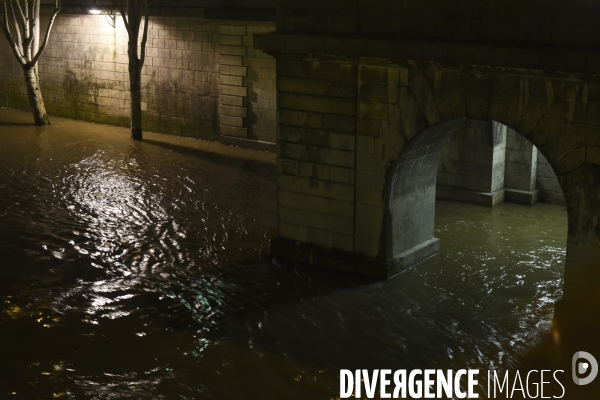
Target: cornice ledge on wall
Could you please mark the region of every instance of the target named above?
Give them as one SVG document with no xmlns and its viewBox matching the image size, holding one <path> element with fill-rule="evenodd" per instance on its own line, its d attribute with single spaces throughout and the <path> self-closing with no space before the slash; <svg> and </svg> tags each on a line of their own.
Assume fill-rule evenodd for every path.
<svg viewBox="0 0 600 400">
<path fill-rule="evenodd" d="M 215 20 L 234 20 L 245 21 L 274 22 L 276 17 L 274 9 L 235 8 L 213 8 L 191 7 L 179 7 L 160 6 L 156 7 L 150 7 L 150 16 L 199 18 Z M 70 5 L 62 7 L 61 14 L 88 14 L 88 5 Z M 44 4 L 42 12 L 50 14 L 53 7 Z M 117 9 L 113 7 L 113 13 Z"/>
<path fill-rule="evenodd" d="M 273 32 L 271 33 L 254 35 L 254 47 L 272 55 L 283 54 L 327 55 L 358 59 L 367 58 L 378 58 L 392 60 L 405 60 L 438 63 L 444 65 L 468 65 L 501 68 L 512 68 L 561 73 L 579 73 L 600 76 L 600 53 L 599 49 L 581 48 L 553 48 L 487 43 L 466 43 L 418 40 L 404 40 L 397 38 L 375 37 L 336 36 Z"/>
</svg>

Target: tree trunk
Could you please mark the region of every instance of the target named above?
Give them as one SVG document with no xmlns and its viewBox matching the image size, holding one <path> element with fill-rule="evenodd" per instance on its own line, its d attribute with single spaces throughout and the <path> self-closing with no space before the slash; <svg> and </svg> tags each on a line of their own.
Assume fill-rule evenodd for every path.
<svg viewBox="0 0 600 400">
<path fill-rule="evenodd" d="M 36 126 L 42 126 L 49 125 L 50 123 L 45 107 L 40 88 L 37 74 L 34 67 L 24 67 L 24 73 L 28 95 Z"/>
<path fill-rule="evenodd" d="M 135 64 L 130 62 L 129 66 L 130 84 L 131 108 L 131 138 L 135 140 L 142 140 L 142 121 L 141 98 L 141 72 L 136 63 Z"/>
<path fill-rule="evenodd" d="M 135 140 L 142 140 L 142 121 L 141 98 L 141 73 L 145 58 L 145 48 L 147 40 L 149 11 L 148 0 L 113 0 L 119 10 L 129 37 L 128 46 L 129 73 L 130 81 L 131 117 L 131 137 Z M 141 43 L 139 43 L 139 31 L 141 26 L 142 18 L 144 16 L 144 29 Z M 141 45 L 141 53 L 138 59 L 138 45 Z"/>
</svg>

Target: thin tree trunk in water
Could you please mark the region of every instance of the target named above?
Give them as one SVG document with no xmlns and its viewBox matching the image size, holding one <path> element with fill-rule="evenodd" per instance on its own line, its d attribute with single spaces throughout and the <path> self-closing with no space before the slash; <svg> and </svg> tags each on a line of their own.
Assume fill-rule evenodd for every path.
<svg viewBox="0 0 600 400">
<path fill-rule="evenodd" d="M 148 0 L 114 0 L 115 3 L 123 19 L 129 37 L 128 48 L 130 85 L 131 108 L 131 137 L 135 140 L 142 140 L 142 121 L 141 98 L 141 74 L 144 63 L 145 57 L 148 28 L 149 9 Z M 138 42 L 142 18 L 144 18 L 144 28 L 141 43 L 139 43 L 140 49 L 140 55 L 138 58 Z"/>
<path fill-rule="evenodd" d="M 34 118 L 35 124 L 39 126 L 49 125 L 50 123 L 45 107 L 39 84 L 37 73 L 34 67 L 24 68 L 24 73 L 28 95 Z"/>
<path fill-rule="evenodd" d="M 56 17 L 61 10 L 62 0 L 54 0 L 54 10 L 51 16 L 42 41 L 40 43 L 40 10 L 41 0 L 0 0 L 3 18 L 0 18 L 0 25 L 16 59 L 23 69 L 30 104 L 36 125 L 41 126 L 50 124 L 41 93 L 39 82 L 37 63 L 47 45 L 51 30 Z"/>
<path fill-rule="evenodd" d="M 141 72 L 137 65 L 134 65 L 130 62 L 129 70 L 130 78 L 131 113 L 131 138 L 135 140 L 142 140 L 143 136 L 142 131 L 142 121 L 141 98 Z"/>
</svg>

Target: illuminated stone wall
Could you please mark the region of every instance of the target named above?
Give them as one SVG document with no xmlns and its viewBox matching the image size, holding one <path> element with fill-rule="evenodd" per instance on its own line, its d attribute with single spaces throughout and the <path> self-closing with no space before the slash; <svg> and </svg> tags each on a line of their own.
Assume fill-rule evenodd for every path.
<svg viewBox="0 0 600 400">
<path fill-rule="evenodd" d="M 221 139 L 224 143 L 239 144 L 244 146 L 255 147 L 248 140 L 274 143 L 276 139 L 276 72 L 275 59 L 260 50 L 253 49 L 253 33 L 267 33 L 273 30 L 272 24 L 266 23 L 249 25 L 244 22 L 224 22 L 219 25 L 220 85 L 220 103 Z"/>
<path fill-rule="evenodd" d="M 220 101 L 227 93 L 222 93 L 231 83 L 228 72 L 230 60 L 222 55 L 223 40 L 228 38 L 220 27 L 233 24 L 226 21 L 176 17 L 152 17 L 150 21 L 146 60 L 142 75 L 142 94 L 143 126 L 144 130 L 217 141 L 227 133 L 223 127 L 231 122 L 227 111 L 219 107 Z M 129 127 L 129 102 L 127 58 L 127 34 L 121 19 L 117 17 L 116 28 L 111 27 L 105 16 L 62 14 L 57 20 L 47 48 L 39 63 L 39 68 L 42 90 L 48 113 L 52 115 Z M 251 34 L 257 29 L 264 33 L 275 29 L 272 23 L 238 22 L 245 34 L 238 46 L 247 54 L 240 62 L 241 66 L 236 84 L 249 93 L 239 105 L 241 118 L 235 122 L 248 132 L 244 139 L 271 142 L 275 141 L 275 72 L 274 59 L 252 48 Z M 21 71 L 5 39 L 0 42 L 0 107 L 28 110 L 29 106 Z M 256 58 L 264 59 L 263 64 L 269 64 L 270 68 L 254 68 Z M 260 116 L 263 122 L 258 122 L 255 114 Z"/>
</svg>

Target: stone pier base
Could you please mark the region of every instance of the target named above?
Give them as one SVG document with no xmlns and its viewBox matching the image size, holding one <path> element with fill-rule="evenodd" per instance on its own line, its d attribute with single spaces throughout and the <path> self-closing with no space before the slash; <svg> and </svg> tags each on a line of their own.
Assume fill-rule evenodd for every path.
<svg viewBox="0 0 600 400">
<path fill-rule="evenodd" d="M 532 205 L 538 202 L 538 190 L 528 190 L 530 191 L 525 190 L 511 189 L 505 188 L 505 201 L 525 205 Z"/>
<path fill-rule="evenodd" d="M 505 190 L 498 190 L 494 192 L 483 192 L 462 188 L 443 185 L 437 185 L 436 190 L 436 198 L 446 200 L 456 201 L 481 205 L 486 206 L 493 206 L 502 203 L 505 199 Z"/>
<path fill-rule="evenodd" d="M 398 255 L 392 260 L 387 262 L 387 271 L 389 276 L 393 276 L 412 266 L 417 264 L 433 255 L 438 253 L 440 250 L 440 240 L 434 237 L 410 249 L 409 249 Z"/>
<path fill-rule="evenodd" d="M 410 249 L 387 261 L 381 258 L 369 257 L 348 252 L 324 247 L 304 242 L 297 241 L 279 236 L 272 239 L 270 249 L 273 254 L 284 259 L 297 261 L 311 265 L 316 265 L 351 272 L 355 272 L 380 278 L 387 279 L 413 266 L 439 252 L 440 248 L 440 242 L 439 238 L 433 238 Z"/>
</svg>

